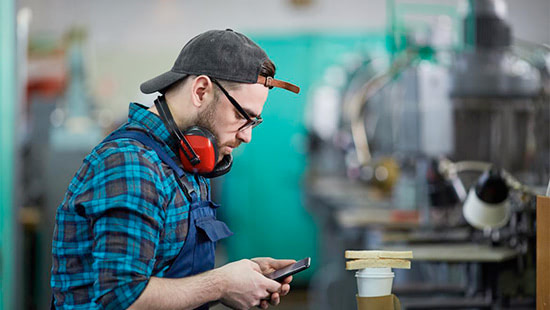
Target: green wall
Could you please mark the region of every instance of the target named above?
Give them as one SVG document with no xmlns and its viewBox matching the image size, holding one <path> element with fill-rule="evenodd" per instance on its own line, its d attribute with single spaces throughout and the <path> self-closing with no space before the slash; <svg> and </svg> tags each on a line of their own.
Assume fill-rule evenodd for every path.
<svg viewBox="0 0 550 310">
<path fill-rule="evenodd" d="M 16 48 L 15 33 L 15 0 L 0 0 L 0 232 L 1 236 L 0 255 L 0 308 L 5 309 L 13 309 L 13 259 L 12 255 L 14 251 L 13 244 L 13 172 L 14 160 L 13 156 L 14 150 L 14 108 L 16 104 L 16 78 L 15 69 L 16 57 L 15 52 Z"/>
</svg>

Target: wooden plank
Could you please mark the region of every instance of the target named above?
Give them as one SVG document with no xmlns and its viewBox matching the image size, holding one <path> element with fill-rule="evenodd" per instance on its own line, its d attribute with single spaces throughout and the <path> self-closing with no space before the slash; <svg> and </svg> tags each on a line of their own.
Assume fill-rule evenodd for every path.
<svg viewBox="0 0 550 310">
<path fill-rule="evenodd" d="M 382 268 L 387 267 L 405 269 L 410 269 L 411 266 L 410 261 L 401 259 L 390 259 L 382 258 L 376 259 L 368 258 L 370 259 L 365 259 L 351 260 L 346 262 L 346 270 L 352 270 L 368 268 Z"/>
<path fill-rule="evenodd" d="M 537 284 L 537 295 L 536 310 L 546 310 L 550 309 L 550 197 L 537 196 L 536 224 L 537 228 L 536 237 L 536 241 L 537 245 L 536 249 L 537 255 L 536 280 Z"/>
<path fill-rule="evenodd" d="M 408 259 L 413 258 L 413 251 L 388 251 L 366 250 L 345 250 L 345 258 L 350 259 L 356 259 L 379 258 L 393 258 Z"/>
</svg>

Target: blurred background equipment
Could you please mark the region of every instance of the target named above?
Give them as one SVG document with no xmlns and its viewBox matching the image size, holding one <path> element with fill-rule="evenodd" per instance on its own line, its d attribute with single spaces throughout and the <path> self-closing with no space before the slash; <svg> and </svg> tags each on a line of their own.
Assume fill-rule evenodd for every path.
<svg viewBox="0 0 550 310">
<path fill-rule="evenodd" d="M 507 224 L 510 214 L 508 202 L 508 197 L 509 191 L 506 183 L 498 171 L 492 169 L 484 173 L 475 186 L 471 188 L 468 197 L 464 203 L 463 212 L 465 218 L 468 223 L 478 229 L 497 229 Z"/>
<path fill-rule="evenodd" d="M 68 30 L 60 40 L 44 37 L 31 39 L 29 44 L 28 72 L 25 111 L 22 117 L 29 123 L 27 133 L 21 136 L 20 154 L 23 164 L 21 168 L 21 185 L 25 190 L 19 217 L 22 224 L 21 243 L 24 258 L 20 263 L 25 308 L 38 308 L 49 303 L 51 296 L 49 283 L 51 263 L 51 237 L 53 233 L 55 212 L 63 198 L 69 182 L 80 166 L 84 158 L 101 139 L 104 134 L 103 122 L 98 122 L 87 84 L 85 62 L 86 31 L 82 28 L 75 27 Z"/>
<path fill-rule="evenodd" d="M 394 250 L 412 250 L 415 254 L 412 272 L 398 277 L 395 289 L 405 309 L 477 308 L 529 308 L 535 305 L 535 196 L 542 193 L 550 174 L 550 105 L 547 74 L 550 51 L 547 47 L 513 39 L 506 4 L 503 0 L 468 1 L 460 14 L 460 5 L 436 4 L 426 1 L 388 1 L 391 11 L 388 53 L 377 56 L 359 52 L 353 67 L 344 59 L 340 68 L 344 80 L 327 91 L 327 86 L 318 86 L 310 100 L 310 139 L 312 148 L 308 178 L 310 210 L 320 222 L 324 259 L 322 273 L 331 275 L 329 282 L 317 287 L 315 309 L 335 309 L 344 302 L 344 308 L 352 308 L 353 296 L 349 278 L 337 271 L 342 259 L 328 254 L 337 240 L 349 248 L 382 248 Z M 339 118 L 324 118 L 319 111 L 336 111 Z"/>
<path fill-rule="evenodd" d="M 295 277 L 291 292 L 277 309 L 356 309 L 354 276 L 343 271 L 345 249 L 414 250 L 411 270 L 396 270 L 392 292 L 399 296 L 404 309 L 533 309 L 535 297 L 536 217 L 535 194 L 543 193 L 550 178 L 550 6 L 549 0 L 361 0 L 208 1 L 0 0 L 0 121 L 1 309 L 48 309 L 50 296 L 51 240 L 55 212 L 71 179 L 84 158 L 100 139 L 126 120 L 129 101 L 151 105 L 155 96 L 141 95 L 138 84 L 170 66 L 184 43 L 204 30 L 232 28 L 249 35 L 265 49 L 277 66 L 277 74 L 303 87 L 300 97 L 272 90 L 262 114 L 266 121 L 254 131 L 254 141 L 234 151 L 235 162 L 231 173 L 213 182 L 213 197 L 223 205 L 219 213 L 236 235 L 218 245 L 217 266 L 236 259 L 263 256 L 299 259 L 310 255 L 313 266 Z"/>
</svg>

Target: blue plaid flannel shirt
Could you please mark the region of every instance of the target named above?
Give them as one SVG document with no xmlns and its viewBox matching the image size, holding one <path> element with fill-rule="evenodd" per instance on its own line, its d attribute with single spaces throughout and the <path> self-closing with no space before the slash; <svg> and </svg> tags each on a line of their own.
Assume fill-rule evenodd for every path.
<svg viewBox="0 0 550 310">
<path fill-rule="evenodd" d="M 154 151 L 134 140 L 121 139 L 99 144 L 84 160 L 82 165 L 70 183 L 64 199 L 57 210 L 52 249 L 53 258 L 51 280 L 56 307 L 75 309 L 121 309 L 129 307 L 139 296 L 145 288 L 151 276 L 161 277 L 180 252 L 187 234 L 189 202 L 178 185 L 173 171 L 161 161 Z M 176 142 L 170 135 L 160 118 L 139 104 L 130 103 L 128 121 L 123 127 L 129 126 L 146 130 L 170 146 L 175 146 Z M 187 174 L 187 183 L 192 185 L 197 193 L 209 193 L 209 181 L 203 177 Z M 176 160 L 176 153 L 164 144 L 164 150 Z"/>
</svg>

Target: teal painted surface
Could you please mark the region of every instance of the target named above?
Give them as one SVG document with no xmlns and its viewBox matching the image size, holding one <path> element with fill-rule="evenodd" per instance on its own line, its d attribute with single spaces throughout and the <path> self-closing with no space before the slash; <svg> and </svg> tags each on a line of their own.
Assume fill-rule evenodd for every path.
<svg viewBox="0 0 550 310">
<path fill-rule="evenodd" d="M 5 309 L 13 309 L 13 250 L 13 172 L 14 160 L 13 156 L 14 150 L 14 109 L 16 101 L 16 80 L 15 69 L 16 57 L 15 52 L 16 48 L 15 33 L 15 5 L 14 0 L 0 0 L 0 147 L 0 231 L 1 235 L 0 272 L 0 308 Z"/>
<path fill-rule="evenodd" d="M 252 39 L 265 49 L 277 67 L 276 77 L 295 83 L 301 87 L 301 93 L 297 95 L 280 89 L 271 90 L 263 112 L 264 123 L 253 131 L 252 143 L 242 146 L 234 152 L 235 159 L 232 171 L 222 180 L 222 202 L 221 215 L 236 234 L 225 242 L 229 261 L 260 256 L 300 259 L 307 256 L 312 256 L 312 268 L 295 277 L 295 282 L 304 282 L 308 280 L 317 267 L 318 255 L 318 229 L 304 205 L 303 183 L 307 166 L 307 135 L 304 122 L 304 112 L 308 98 L 308 93 L 316 83 L 320 81 L 325 69 L 339 60 L 344 53 L 367 47 L 385 49 L 385 38 L 382 34 L 378 35 L 356 34 L 343 36 L 315 34 L 311 35 L 267 36 L 251 35 Z"/>
</svg>

